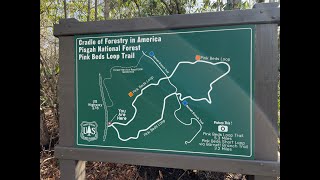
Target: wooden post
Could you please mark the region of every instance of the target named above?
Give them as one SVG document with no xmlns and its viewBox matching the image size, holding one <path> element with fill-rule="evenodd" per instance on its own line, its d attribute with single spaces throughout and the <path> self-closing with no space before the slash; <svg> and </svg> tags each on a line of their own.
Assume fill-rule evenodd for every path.
<svg viewBox="0 0 320 180">
<path fill-rule="evenodd" d="M 277 30 L 278 24 L 260 24 L 256 26 L 255 68 L 255 159 L 260 160 L 278 161 L 278 157 L 277 130 L 278 132 L 277 123 L 277 75 L 278 65 L 277 61 L 278 53 Z M 256 4 L 253 8 L 261 9 L 260 13 L 264 13 L 264 9 L 270 7 L 274 7 L 278 5 L 278 3 L 267 3 L 265 7 L 263 3 L 261 4 Z M 249 176 L 249 180 L 276 180 L 276 177 L 258 176 Z"/>
<path fill-rule="evenodd" d="M 60 115 L 60 119 L 59 130 L 60 140 L 59 145 L 63 146 L 72 147 L 74 146 L 75 129 L 74 112 L 75 109 L 73 93 L 74 89 L 74 37 L 73 36 L 60 36 L 59 39 L 59 54 L 60 74 L 58 88 L 58 95 Z M 60 159 L 60 164 L 61 180 L 73 180 L 71 179 L 84 180 L 85 178 L 85 161 L 81 161 Z"/>
</svg>

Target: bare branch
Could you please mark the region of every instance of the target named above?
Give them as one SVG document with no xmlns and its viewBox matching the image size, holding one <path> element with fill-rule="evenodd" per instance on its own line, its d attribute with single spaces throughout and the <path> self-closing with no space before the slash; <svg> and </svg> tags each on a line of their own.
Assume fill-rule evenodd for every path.
<svg viewBox="0 0 320 180">
<path fill-rule="evenodd" d="M 97 0 L 95 0 L 95 21 L 97 21 Z"/>
<path fill-rule="evenodd" d="M 181 14 L 180 7 L 180 3 L 178 1 L 180 0 L 175 0 L 176 7 L 178 14 Z"/>
<path fill-rule="evenodd" d="M 87 21 L 90 21 L 90 14 L 91 10 L 90 5 L 90 0 L 88 0 L 88 8 Z"/>
<path fill-rule="evenodd" d="M 50 157 L 44 160 L 43 161 L 40 165 L 40 167 L 47 161 L 48 161 L 55 158 L 56 157 Z"/>
<path fill-rule="evenodd" d="M 45 10 L 41 11 L 40 10 L 40 15 L 49 10 L 49 8 L 52 4 L 54 2 L 51 2 L 46 8 Z"/>
<path fill-rule="evenodd" d="M 168 5 L 165 1 L 166 0 L 161 0 L 161 2 L 165 5 L 166 9 L 169 13 L 170 14 L 172 14 L 172 12 Z"/>
<path fill-rule="evenodd" d="M 137 2 L 137 0 L 133 0 L 136 6 L 137 6 L 138 12 L 139 17 L 141 17 L 141 14 L 140 7 Z"/>
<path fill-rule="evenodd" d="M 51 81 L 49 76 L 45 70 L 44 69 L 45 77 L 49 83 L 49 85 L 51 89 L 52 93 L 56 92 L 55 91 L 54 85 L 53 85 L 52 81 Z M 42 54 L 41 53 L 40 51 L 40 62 L 43 67 L 46 68 L 46 67 L 49 68 L 49 67 Z"/>
<path fill-rule="evenodd" d="M 110 8 L 109 5 L 111 5 L 107 2 L 110 2 L 108 0 L 104 0 L 105 7 L 104 8 L 104 17 L 106 21 L 109 17 Z"/>
</svg>

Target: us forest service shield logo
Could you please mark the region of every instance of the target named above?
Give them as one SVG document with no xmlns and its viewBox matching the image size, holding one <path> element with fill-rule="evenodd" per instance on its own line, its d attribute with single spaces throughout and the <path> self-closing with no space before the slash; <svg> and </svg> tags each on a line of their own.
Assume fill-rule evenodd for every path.
<svg viewBox="0 0 320 180">
<path fill-rule="evenodd" d="M 80 124 L 81 128 L 81 131 L 80 136 L 82 139 L 90 142 L 91 141 L 97 140 L 98 138 L 98 134 L 97 130 L 98 124 L 94 121 L 90 122 L 84 121 Z"/>
</svg>

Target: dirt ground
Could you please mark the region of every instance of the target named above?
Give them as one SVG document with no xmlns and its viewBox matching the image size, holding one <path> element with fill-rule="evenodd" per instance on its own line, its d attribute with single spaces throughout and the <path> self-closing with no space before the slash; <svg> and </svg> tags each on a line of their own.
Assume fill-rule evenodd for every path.
<svg viewBox="0 0 320 180">
<path fill-rule="evenodd" d="M 204 171 L 188 170 L 168 168 L 151 167 L 143 166 L 138 166 L 125 164 L 121 164 L 98 162 L 86 162 L 86 179 L 91 180 L 100 180 L 104 179 L 121 180 L 246 180 L 246 176 L 240 174 L 228 173 L 210 172 Z M 43 151 L 40 156 L 40 174 L 42 180 L 54 180 L 60 178 L 59 164 L 57 159 L 53 157 L 53 151 Z"/>
</svg>

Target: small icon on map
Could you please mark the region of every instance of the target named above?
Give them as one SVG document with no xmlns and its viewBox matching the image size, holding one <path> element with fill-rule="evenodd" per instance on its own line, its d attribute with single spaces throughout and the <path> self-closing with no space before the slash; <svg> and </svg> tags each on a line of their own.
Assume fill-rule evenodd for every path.
<svg viewBox="0 0 320 180">
<path fill-rule="evenodd" d="M 150 56 L 154 56 L 154 52 L 152 51 L 150 52 L 149 53 Z"/>
<path fill-rule="evenodd" d="M 218 131 L 221 132 L 228 132 L 228 126 L 223 125 L 219 125 L 218 127 Z"/>
<path fill-rule="evenodd" d="M 181 103 L 185 106 L 189 105 L 187 104 L 189 103 L 185 100 Z"/>
<path fill-rule="evenodd" d="M 201 56 L 200 55 L 196 55 L 195 58 L 198 62 L 201 58 Z"/>
<path fill-rule="evenodd" d="M 85 140 L 90 142 L 91 141 L 97 140 L 98 138 L 98 134 L 97 130 L 98 124 L 94 121 L 90 122 L 84 121 L 79 125 L 81 126 L 81 130 L 80 135 L 81 139 Z"/>
</svg>

